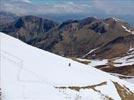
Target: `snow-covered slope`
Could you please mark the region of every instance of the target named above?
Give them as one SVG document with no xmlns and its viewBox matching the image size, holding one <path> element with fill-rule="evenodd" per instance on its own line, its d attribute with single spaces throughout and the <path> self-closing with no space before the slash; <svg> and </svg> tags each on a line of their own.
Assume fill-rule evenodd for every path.
<svg viewBox="0 0 134 100">
<path fill-rule="evenodd" d="M 129 65 L 134 65 L 134 48 L 130 48 L 126 55 L 122 56 L 124 57 L 119 57 L 114 60 L 114 64 L 115 62 L 114 66 L 119 67 Z"/>
<path fill-rule="evenodd" d="M 129 47 L 131 48 L 123 55 L 119 57 L 111 58 L 113 59 L 102 59 L 104 60 L 96 59 L 91 60 L 85 59 L 78 59 L 77 57 L 77 61 L 84 63 L 85 62 L 90 66 L 95 67 L 108 72 L 111 74 L 120 78 L 128 81 L 129 82 L 134 83 L 134 49 L 133 47 Z"/>
<path fill-rule="evenodd" d="M 1 50 L 0 54 L 1 58 L 0 62 L 1 66 L 1 80 L 2 96 L 2 100 L 109 100 L 113 99 L 116 100 L 127 99 L 131 100 L 134 99 L 134 85 L 131 84 L 116 77 L 110 75 L 97 69 L 74 61 L 70 59 L 64 58 L 36 48 L 28 45 L 12 37 L 8 36 L 3 33 L 0 33 L 1 47 L 0 51 Z"/>
<path fill-rule="evenodd" d="M 116 67 L 120 67 L 130 65 L 134 65 L 134 48 L 130 48 L 126 54 L 125 54 L 120 57 L 118 57 L 110 59 L 96 60 L 88 60 L 90 63 L 88 65 L 95 67 L 99 66 L 108 65 L 109 65 L 109 63 Z M 84 59 L 78 59 L 79 61 L 84 60 Z M 85 59 L 86 60 L 88 59 Z"/>
</svg>

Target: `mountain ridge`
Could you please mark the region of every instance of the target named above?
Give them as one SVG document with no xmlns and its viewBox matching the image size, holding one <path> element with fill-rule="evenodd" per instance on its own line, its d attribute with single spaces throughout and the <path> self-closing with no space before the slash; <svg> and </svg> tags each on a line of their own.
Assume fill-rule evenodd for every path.
<svg viewBox="0 0 134 100">
<path fill-rule="evenodd" d="M 96 17 L 88 17 L 84 19 L 80 20 L 71 20 L 63 22 L 61 25 L 59 25 L 54 22 L 53 21 L 34 16 L 23 16 L 13 23 L 6 25 L 4 25 L 1 29 L 1 31 L 20 39 L 25 42 L 29 44 L 40 48 L 51 52 L 56 53 L 60 55 L 71 56 L 77 56 L 79 57 L 85 54 L 89 51 L 98 47 L 103 46 L 110 42 L 119 37 L 123 37 L 131 34 L 134 32 L 130 29 L 129 25 L 125 22 L 115 18 L 108 18 L 103 20 L 95 18 Z M 68 46 L 72 47 L 72 51 L 68 51 L 70 50 L 66 47 Z M 50 41 L 52 41 L 49 45 L 47 43 L 48 39 Z M 79 50 L 75 50 L 76 47 Z M 48 45 L 48 46 L 42 46 L 44 45 Z M 129 29 L 126 28 L 128 28 L 129 26 Z M 77 43 L 72 43 L 75 42 Z"/>
</svg>

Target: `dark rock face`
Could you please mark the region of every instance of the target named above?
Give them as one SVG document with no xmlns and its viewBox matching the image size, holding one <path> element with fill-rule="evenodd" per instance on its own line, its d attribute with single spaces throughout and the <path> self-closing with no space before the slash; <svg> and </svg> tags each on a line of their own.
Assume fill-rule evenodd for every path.
<svg viewBox="0 0 134 100">
<path fill-rule="evenodd" d="M 10 23 L 18 19 L 18 16 L 14 14 L 8 12 L 4 12 L 0 11 L 0 26 Z"/>
<path fill-rule="evenodd" d="M 66 21 L 61 24 L 60 25 L 53 21 L 41 18 L 34 16 L 24 16 L 19 18 L 13 22 L 9 24 L 4 25 L 1 27 L 1 31 L 20 39 L 25 42 L 36 47 L 58 54 L 62 56 L 71 57 L 82 57 L 86 54 L 91 50 L 100 47 L 92 53 L 87 55 L 85 58 L 109 58 L 115 57 L 120 55 L 125 52 L 128 48 L 129 44 L 133 44 L 133 35 L 130 36 L 131 33 L 126 31 L 122 26 L 126 26 L 129 30 L 129 25 L 126 23 L 118 20 L 118 21 L 112 18 L 110 18 L 103 20 L 92 17 L 89 17 L 82 20 L 70 20 Z M 93 57 L 91 56 L 95 54 L 95 56 Z"/>
<path fill-rule="evenodd" d="M 3 29 L 2 28 L 2 32 L 4 32 L 8 33 L 8 34 L 18 38 L 24 41 L 25 42 L 27 42 L 35 38 L 43 36 L 43 34 L 47 32 L 51 29 L 57 26 L 58 24 L 50 20 L 44 19 L 34 16 L 24 16 L 19 18 L 17 18 L 19 19 L 13 22 L 9 25 L 5 25 Z"/>
<path fill-rule="evenodd" d="M 16 21 L 19 17 L 17 15 L 7 12 L 2 12 L 1 10 L 0 15 L 0 31 L 5 31 L 3 32 L 7 33 L 12 30 L 13 30 L 13 26 L 10 26 L 12 22 Z"/>
</svg>

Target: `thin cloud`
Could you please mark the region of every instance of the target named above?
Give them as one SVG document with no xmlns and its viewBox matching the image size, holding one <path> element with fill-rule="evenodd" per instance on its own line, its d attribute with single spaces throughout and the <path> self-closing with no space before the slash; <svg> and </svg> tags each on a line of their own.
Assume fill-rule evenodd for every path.
<svg viewBox="0 0 134 100">
<path fill-rule="evenodd" d="M 31 3 L 31 0 L 1 0 L 1 1 L 9 3 L 7 2 L 22 2 Z"/>
<path fill-rule="evenodd" d="M 70 13 L 68 14 L 74 13 L 72 14 L 79 13 L 86 13 L 90 11 L 88 10 L 92 7 L 86 4 L 76 4 L 72 2 L 68 2 L 61 4 L 62 3 L 57 4 L 53 4 L 53 5 L 46 4 L 36 5 L 31 3 L 30 0 L 22 0 L 20 3 L 19 0 L 14 0 L 16 1 L 10 0 L 10 3 L 9 1 L 3 2 L 3 4 L 1 8 L 2 8 L 2 10 L 11 12 L 19 14 L 62 14 L 67 13 L 65 14 Z"/>
<path fill-rule="evenodd" d="M 31 3 L 31 1 L 29 0 L 22 0 L 22 1 L 27 3 Z"/>
<path fill-rule="evenodd" d="M 134 8 L 134 1 L 130 0 L 132 1 L 128 0 L 129 1 L 125 0 L 127 1 L 123 0 L 94 0 L 93 3 L 94 1 L 94 6 L 98 9 L 103 11 L 107 14 L 112 15 L 113 13 L 117 15 L 134 15 L 134 13 L 132 13 Z"/>
</svg>

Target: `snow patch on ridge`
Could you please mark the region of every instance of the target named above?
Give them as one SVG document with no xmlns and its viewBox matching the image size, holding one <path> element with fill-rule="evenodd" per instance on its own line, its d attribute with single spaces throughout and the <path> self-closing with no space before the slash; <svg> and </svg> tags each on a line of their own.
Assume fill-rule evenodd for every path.
<svg viewBox="0 0 134 100">
<path fill-rule="evenodd" d="M 82 56 L 82 58 L 84 58 L 90 54 L 92 53 L 100 47 L 93 49 L 89 51 L 89 52 Z"/>
<path fill-rule="evenodd" d="M 115 63 L 114 66 L 119 67 L 129 65 L 134 65 L 134 48 L 130 48 L 128 52 L 127 51 L 127 55 L 124 56 L 119 58 L 116 58 L 114 62 Z"/>
<path fill-rule="evenodd" d="M 103 65 L 107 65 L 108 64 L 108 60 L 106 59 L 102 60 L 89 60 L 91 61 L 88 65 L 95 67 L 98 66 Z"/>
<path fill-rule="evenodd" d="M 121 19 L 113 17 L 111 18 L 116 21 L 121 21 Z"/>
<path fill-rule="evenodd" d="M 132 34 L 134 34 L 134 31 L 132 31 Z"/>
<path fill-rule="evenodd" d="M 126 27 L 122 25 L 122 28 L 124 28 L 126 32 L 132 33 L 133 32 Z"/>
</svg>

